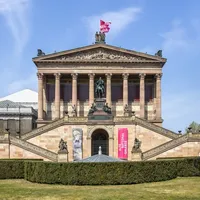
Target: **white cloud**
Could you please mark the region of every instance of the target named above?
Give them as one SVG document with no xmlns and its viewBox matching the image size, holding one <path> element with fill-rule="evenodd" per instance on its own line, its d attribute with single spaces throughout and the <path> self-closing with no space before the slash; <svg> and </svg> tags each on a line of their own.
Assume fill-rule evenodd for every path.
<svg viewBox="0 0 200 200">
<path fill-rule="evenodd" d="M 162 47 L 163 46 L 164 51 L 171 51 L 176 50 L 182 48 L 184 49 L 188 47 L 189 43 L 189 39 L 185 28 L 182 26 L 181 21 L 177 20 L 174 20 L 172 23 L 172 29 L 167 32 L 159 35 L 164 39 L 163 43 Z"/>
<path fill-rule="evenodd" d="M 0 0 L 0 15 L 3 15 L 5 18 L 7 25 L 9 28 L 11 32 L 14 39 L 15 45 L 15 52 L 18 54 L 20 54 L 23 50 L 27 43 L 29 38 L 29 25 L 28 21 L 29 17 L 29 9 L 31 0 Z"/>
<path fill-rule="evenodd" d="M 37 78 L 36 73 L 32 73 L 31 75 L 24 79 L 17 80 L 9 84 L 7 90 L 8 94 L 10 94 L 26 88 L 31 89 L 36 91 L 37 89 Z"/>
<path fill-rule="evenodd" d="M 110 26 L 111 28 L 109 33 L 109 37 L 114 37 L 118 35 L 121 32 L 131 23 L 137 20 L 138 18 L 138 16 L 141 12 L 141 8 L 135 7 L 129 7 L 131 8 L 126 8 L 119 11 L 113 11 L 104 13 L 99 15 L 86 17 L 84 20 L 86 23 L 89 29 L 90 36 L 93 37 L 95 32 L 98 31 L 99 31 L 99 24 L 100 19 L 112 23 Z"/>
</svg>

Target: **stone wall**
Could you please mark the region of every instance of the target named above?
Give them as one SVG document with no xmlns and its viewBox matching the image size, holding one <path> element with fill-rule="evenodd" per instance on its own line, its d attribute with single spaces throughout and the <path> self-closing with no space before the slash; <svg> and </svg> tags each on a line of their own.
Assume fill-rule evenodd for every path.
<svg viewBox="0 0 200 200">
<path fill-rule="evenodd" d="M 0 159 L 8 158 L 9 156 L 9 147 L 8 149 L 9 145 L 8 144 L 4 144 L 0 143 Z"/>
<path fill-rule="evenodd" d="M 200 142 L 189 142 L 185 143 L 172 149 L 167 151 L 152 158 L 151 159 L 151 160 L 155 160 L 156 158 L 171 157 L 187 157 L 196 156 L 200 156 Z"/>
<path fill-rule="evenodd" d="M 34 154 L 31 152 L 25 150 L 19 147 L 12 145 L 10 145 L 10 156 L 11 154 L 10 158 L 19 159 L 42 159 L 46 161 L 50 161 L 49 160 L 42 157 L 38 155 Z"/>
<path fill-rule="evenodd" d="M 135 137 L 136 137 L 142 142 L 141 144 L 141 148 L 142 152 L 149 150 L 166 142 L 172 139 L 166 137 L 147 129 L 137 125 L 138 126 L 132 125 L 116 125 L 114 129 L 114 157 L 117 157 L 118 155 L 118 128 L 128 128 L 128 160 L 131 160 L 131 154 L 132 148 L 134 144 Z"/>
</svg>

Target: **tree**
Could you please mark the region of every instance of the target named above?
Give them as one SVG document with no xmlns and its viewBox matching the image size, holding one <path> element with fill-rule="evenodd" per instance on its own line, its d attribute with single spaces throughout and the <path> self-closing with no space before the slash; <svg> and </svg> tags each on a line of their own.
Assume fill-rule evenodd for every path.
<svg viewBox="0 0 200 200">
<path fill-rule="evenodd" d="M 200 124 L 197 123 L 193 121 L 185 130 L 187 134 L 189 132 L 188 128 L 190 127 L 191 128 L 190 132 L 195 133 L 200 133 Z"/>
</svg>

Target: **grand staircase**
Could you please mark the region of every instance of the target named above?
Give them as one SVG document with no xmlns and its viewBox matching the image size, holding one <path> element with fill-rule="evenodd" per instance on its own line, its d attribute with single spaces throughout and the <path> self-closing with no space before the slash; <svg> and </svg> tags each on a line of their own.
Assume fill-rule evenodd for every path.
<svg viewBox="0 0 200 200">
<path fill-rule="evenodd" d="M 143 153 L 143 160 L 147 160 L 156 156 L 167 151 L 176 147 L 188 141 L 188 134 L 184 134 L 186 135 L 181 136 L 178 138 L 167 142 L 154 148 L 147 151 Z"/>
<path fill-rule="evenodd" d="M 149 122 L 143 119 L 139 118 L 135 116 L 133 120 L 134 121 L 139 125 L 143 127 L 158 133 L 169 138 L 174 139 L 179 138 L 179 135 L 178 134 L 174 132 L 159 126 Z"/>
<path fill-rule="evenodd" d="M 21 137 L 23 140 L 27 140 L 32 138 L 36 136 L 46 132 L 53 129 L 58 127 L 64 123 L 65 121 L 66 119 L 67 121 L 67 117 L 67 116 L 60 119 L 54 121 L 46 125 L 40 127 L 29 132 L 25 134 Z"/>
<path fill-rule="evenodd" d="M 10 142 L 11 144 L 21 148 L 35 154 L 56 162 L 57 160 L 57 154 L 41 147 L 40 147 L 28 142 L 21 139 L 19 139 L 15 137 L 10 136 Z"/>
</svg>

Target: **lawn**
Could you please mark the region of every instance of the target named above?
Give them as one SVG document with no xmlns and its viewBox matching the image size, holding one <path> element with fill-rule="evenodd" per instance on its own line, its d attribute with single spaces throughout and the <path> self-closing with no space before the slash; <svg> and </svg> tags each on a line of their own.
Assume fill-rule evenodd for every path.
<svg viewBox="0 0 200 200">
<path fill-rule="evenodd" d="M 74 186 L 52 185 L 41 184 L 31 183 L 24 180 L 0 180 L 0 200 L 14 200 L 18 199 L 23 200 L 65 200 L 63 199 L 71 200 L 137 200 L 189 200 L 200 200 L 200 177 L 192 177 L 188 178 L 178 178 L 173 180 L 162 182 L 141 184 L 133 185 L 109 186 Z"/>
</svg>

